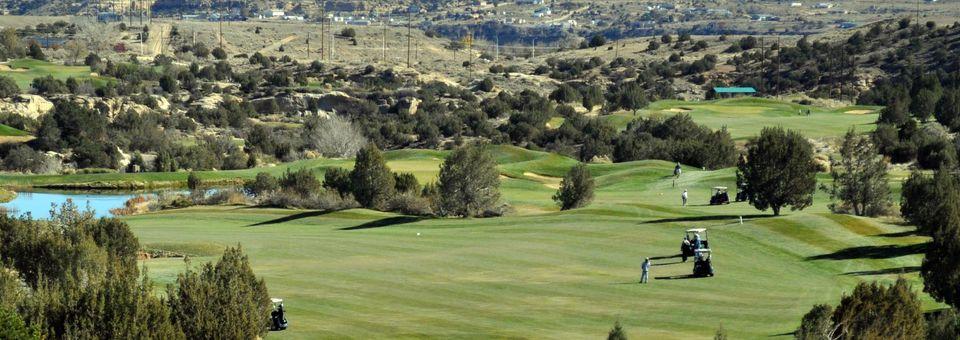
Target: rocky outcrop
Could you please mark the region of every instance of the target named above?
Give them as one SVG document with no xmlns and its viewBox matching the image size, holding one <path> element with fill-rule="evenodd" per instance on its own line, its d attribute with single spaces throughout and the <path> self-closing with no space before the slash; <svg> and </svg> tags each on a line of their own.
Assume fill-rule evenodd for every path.
<svg viewBox="0 0 960 340">
<path fill-rule="evenodd" d="M 54 106 L 52 102 L 38 95 L 26 94 L 21 94 L 8 99 L 0 99 L 0 113 L 16 114 L 34 119 L 38 119 L 52 110 Z"/>
</svg>

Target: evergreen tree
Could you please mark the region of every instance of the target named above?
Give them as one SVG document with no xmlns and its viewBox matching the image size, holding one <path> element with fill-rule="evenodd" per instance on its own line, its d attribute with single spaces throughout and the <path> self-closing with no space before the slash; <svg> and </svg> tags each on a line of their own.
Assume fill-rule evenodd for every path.
<svg viewBox="0 0 960 340">
<path fill-rule="evenodd" d="M 769 127 L 763 129 L 759 137 L 749 143 L 746 161 L 738 164 L 738 175 L 743 181 L 746 187 L 744 190 L 750 203 L 762 212 L 769 208 L 773 210 L 774 215 L 779 216 L 782 207 L 790 205 L 792 210 L 800 210 L 813 204 L 812 196 L 816 188 L 816 166 L 813 161 L 813 153 L 812 146 L 798 132 Z"/>
<path fill-rule="evenodd" d="M 921 268 L 921 275 L 924 280 L 924 291 L 928 293 L 938 301 L 944 302 L 956 308 L 960 306 L 960 260 L 960 191 L 957 179 L 944 171 L 938 171 L 934 179 L 935 195 L 927 196 L 927 200 L 938 201 L 930 217 L 925 218 L 922 223 L 929 224 L 922 228 L 932 237 L 932 242 L 928 247 Z"/>
<path fill-rule="evenodd" d="M 887 182 L 887 164 L 884 158 L 880 156 L 876 147 L 872 142 L 869 137 L 857 135 L 854 130 L 850 129 L 845 136 L 840 148 L 840 159 L 832 160 L 831 173 L 833 181 L 830 191 L 831 198 L 840 200 L 840 203 L 831 203 L 831 209 L 836 212 L 845 212 L 851 209 L 856 216 L 875 216 L 885 213 L 891 204 L 889 196 L 890 192 Z"/>
<path fill-rule="evenodd" d="M 622 326 L 619 320 L 617 320 L 614 325 L 612 329 L 609 331 L 608 335 L 607 340 L 627 340 L 628 338 L 626 332 Z"/>
<path fill-rule="evenodd" d="M 442 211 L 443 214 L 456 216 L 469 217 L 478 216 L 485 211 L 494 207 L 500 197 L 499 186 L 499 173 L 496 167 L 496 162 L 485 144 L 472 144 L 457 149 L 448 156 L 441 166 L 438 185 Z"/>
<path fill-rule="evenodd" d="M 585 164 L 579 163 L 571 168 L 561 182 L 560 187 L 552 199 L 560 206 L 561 210 L 566 210 L 579 208 L 587 206 L 593 199 L 595 184 L 593 179 L 588 169 Z"/>
<path fill-rule="evenodd" d="M 177 278 L 178 288 L 168 284 L 167 294 L 173 322 L 181 328 L 188 339 L 222 338 L 227 339 L 254 339 L 263 337 L 268 330 L 271 305 L 265 282 L 254 275 L 247 257 L 238 246 L 225 249 L 223 257 L 215 264 L 207 262 L 198 272 L 189 268 Z"/>
<path fill-rule="evenodd" d="M 364 207 L 374 209 L 382 209 L 390 198 L 394 196 L 395 192 L 395 180 L 393 174 L 387 165 L 382 153 L 374 143 L 369 143 L 357 153 L 355 166 L 350 175 L 350 181 L 355 199 Z"/>
<path fill-rule="evenodd" d="M 19 94 L 20 94 L 20 90 L 16 83 L 14 82 L 12 78 L 5 76 L 0 76 L 0 98 L 10 98 Z"/>
</svg>

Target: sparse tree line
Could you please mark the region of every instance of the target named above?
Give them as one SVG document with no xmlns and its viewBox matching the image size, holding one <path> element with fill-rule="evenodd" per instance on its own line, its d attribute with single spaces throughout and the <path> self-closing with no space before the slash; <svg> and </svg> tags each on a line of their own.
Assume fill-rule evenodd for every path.
<svg viewBox="0 0 960 340">
<path fill-rule="evenodd" d="M 265 283 L 253 273 L 248 260 L 239 247 L 226 249 L 216 264 L 208 263 L 180 274 L 175 283 L 167 285 L 165 297 L 156 296 L 153 284 L 146 271 L 138 268 L 139 243 L 125 222 L 110 218 L 95 219 L 90 212 L 80 211 L 71 201 L 53 209 L 53 216 L 45 221 L 24 217 L 0 216 L 0 322 L 0 339 L 130 338 L 194 339 L 201 338 L 257 338 L 266 334 L 269 322 L 270 301 Z"/>
<path fill-rule="evenodd" d="M 500 203 L 500 175 L 488 146 L 483 144 L 470 144 L 452 151 L 442 163 L 437 182 L 421 185 L 413 173 L 394 173 L 389 167 L 383 154 L 375 144 L 368 144 L 357 152 L 353 170 L 336 167 L 326 169 L 321 180 L 310 169 L 289 170 L 278 178 L 263 171 L 243 186 L 246 193 L 256 198 L 258 204 L 266 206 L 295 207 L 328 210 L 337 210 L 355 207 L 397 212 L 409 215 L 475 217 L 503 215 L 505 207 Z"/>
</svg>

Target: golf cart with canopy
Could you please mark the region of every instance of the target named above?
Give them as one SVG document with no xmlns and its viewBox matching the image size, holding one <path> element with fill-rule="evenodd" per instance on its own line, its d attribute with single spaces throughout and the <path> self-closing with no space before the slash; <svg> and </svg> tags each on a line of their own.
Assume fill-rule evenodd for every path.
<svg viewBox="0 0 960 340">
<path fill-rule="evenodd" d="M 713 269 L 711 261 L 712 254 L 709 246 L 709 242 L 706 228 L 693 228 L 686 230 L 684 239 L 681 245 L 681 255 L 685 263 L 688 257 L 694 257 L 693 277 L 700 277 L 713 276 Z"/>
<path fill-rule="evenodd" d="M 728 187 L 718 186 L 713 188 L 713 193 L 710 200 L 710 205 L 714 205 L 729 204 L 730 202 L 728 192 Z"/>
<path fill-rule="evenodd" d="M 710 277 L 714 276 L 714 273 L 711 261 L 711 250 L 707 248 L 708 249 L 701 249 L 695 250 L 695 260 L 693 270 L 693 277 Z"/>
<path fill-rule="evenodd" d="M 681 247 L 681 255 L 684 262 L 690 257 L 694 257 L 697 249 L 709 249 L 709 245 L 707 236 L 707 232 L 705 228 L 694 228 L 686 230 Z M 699 247 L 697 246 L 699 241 Z"/>
<path fill-rule="evenodd" d="M 271 324 L 270 331 L 281 331 L 287 329 L 288 325 L 288 321 L 285 317 L 285 312 L 283 306 L 283 300 L 278 298 L 271 298 L 273 309 L 270 314 Z"/>
</svg>

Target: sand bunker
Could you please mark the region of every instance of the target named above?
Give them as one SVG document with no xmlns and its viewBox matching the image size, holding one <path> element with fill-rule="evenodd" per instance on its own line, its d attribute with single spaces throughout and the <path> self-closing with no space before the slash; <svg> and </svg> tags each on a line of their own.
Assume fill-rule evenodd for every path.
<svg viewBox="0 0 960 340">
<path fill-rule="evenodd" d="M 524 172 L 523 175 L 541 182 L 545 186 L 552 189 L 559 189 L 561 180 L 560 178 L 545 176 L 537 174 L 530 172 Z"/>
<path fill-rule="evenodd" d="M 860 115 L 870 114 L 875 112 L 875 110 L 852 110 L 844 112 L 845 114 Z"/>
<path fill-rule="evenodd" d="M 682 113 L 687 112 L 692 110 L 688 108 L 679 107 L 677 108 L 673 108 L 662 110 L 663 112 Z"/>
<path fill-rule="evenodd" d="M 26 70 L 27 69 L 17 68 L 12 68 L 8 65 L 4 64 L 0 64 L 0 72 L 25 72 Z"/>
</svg>

